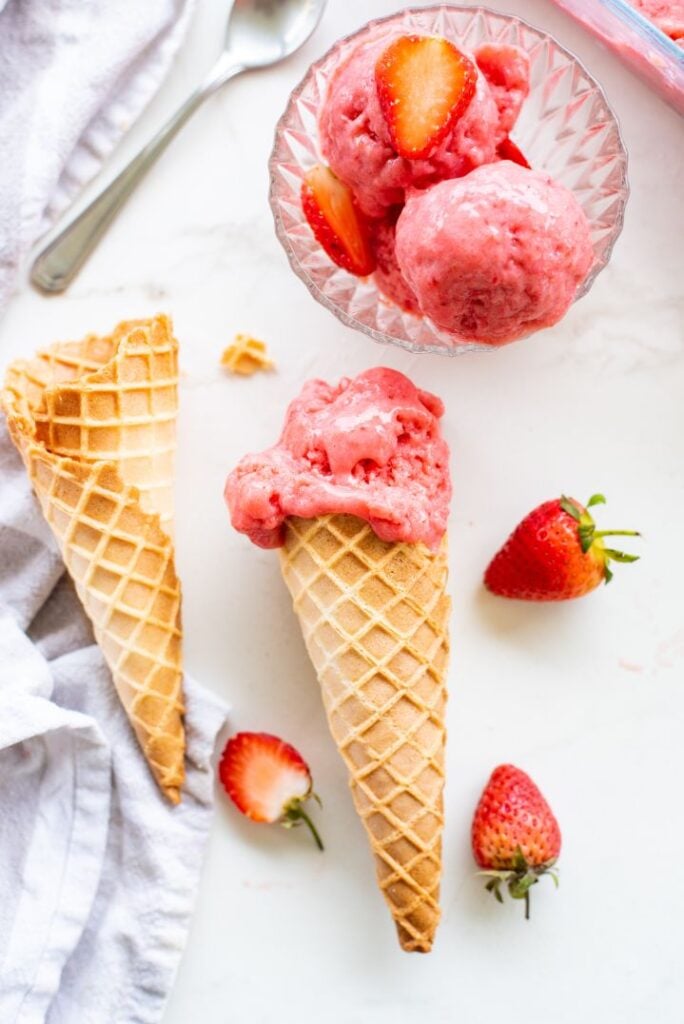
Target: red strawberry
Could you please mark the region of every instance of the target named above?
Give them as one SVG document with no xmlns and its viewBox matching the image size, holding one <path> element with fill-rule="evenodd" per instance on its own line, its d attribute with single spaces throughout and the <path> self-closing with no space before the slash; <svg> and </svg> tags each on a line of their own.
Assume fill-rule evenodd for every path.
<svg viewBox="0 0 684 1024">
<path fill-rule="evenodd" d="M 604 546 L 603 538 L 616 535 L 639 536 L 636 531 L 597 531 L 590 512 L 573 499 L 562 497 L 543 504 L 530 513 L 517 527 L 486 569 L 484 583 L 490 591 L 504 597 L 541 601 L 563 600 L 582 596 L 594 589 L 603 581 L 609 582 L 612 577 L 609 562 L 634 562 L 639 558 Z M 587 502 L 587 508 L 605 502 L 603 495 L 595 494 Z"/>
<path fill-rule="evenodd" d="M 508 160 L 518 164 L 526 168 L 530 169 L 530 165 L 525 156 L 508 135 L 499 144 L 497 148 L 497 154 L 501 160 Z"/>
<path fill-rule="evenodd" d="M 240 732 L 230 739 L 225 747 L 219 766 L 219 777 L 226 792 L 241 812 L 254 821 L 270 823 L 281 822 L 286 828 L 298 825 L 303 821 L 309 828 L 319 848 L 324 848 L 317 830 L 301 805 L 310 797 L 318 798 L 312 791 L 312 778 L 307 764 L 294 748 L 273 735 L 262 733 Z"/>
<path fill-rule="evenodd" d="M 478 68 L 486 80 L 498 110 L 500 131 L 506 134 L 510 133 L 516 123 L 525 99 L 530 92 L 530 61 L 528 55 L 517 46 L 498 43 L 487 43 L 478 48 L 474 55 Z"/>
<path fill-rule="evenodd" d="M 428 156 L 453 127 L 468 106 L 475 92 L 477 71 L 471 60 L 445 38 L 410 35 L 398 38 L 389 45 L 376 64 L 375 77 L 378 96 L 394 149 L 399 155 L 408 159 L 418 159 Z"/>
<path fill-rule="evenodd" d="M 486 888 L 502 903 L 501 885 L 505 883 L 512 898 L 525 900 L 526 918 L 529 918 L 529 889 L 544 873 L 549 873 L 557 886 L 557 874 L 549 870 L 558 858 L 561 847 L 561 836 L 558 824 L 548 804 L 535 784 L 525 772 L 511 765 L 500 765 L 493 772 L 482 794 L 474 815 L 471 834 L 473 854 L 482 874 L 489 877 Z"/>
<path fill-rule="evenodd" d="M 510 94 L 517 94 L 523 98 L 528 95 L 530 87 L 530 60 L 526 53 L 517 46 L 499 43 L 486 43 L 479 47 L 475 52 L 474 56 L 479 69 L 485 77 L 491 89 L 495 90 L 501 89 Z"/>
<path fill-rule="evenodd" d="M 316 238 L 335 264 L 359 276 L 368 276 L 375 268 L 375 261 L 369 239 L 368 227 L 365 218 L 356 206 L 352 192 L 326 165 L 318 164 L 307 173 L 301 189 L 302 208 Z"/>
</svg>

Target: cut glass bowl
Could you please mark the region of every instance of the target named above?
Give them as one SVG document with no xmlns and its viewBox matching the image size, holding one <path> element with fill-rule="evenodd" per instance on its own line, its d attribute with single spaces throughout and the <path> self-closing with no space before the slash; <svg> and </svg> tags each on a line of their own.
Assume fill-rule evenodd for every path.
<svg viewBox="0 0 684 1024">
<path fill-rule="evenodd" d="M 574 193 L 589 220 L 596 258 L 594 266 L 578 290 L 576 300 L 584 296 L 607 261 L 622 227 L 628 191 L 627 156 L 616 118 L 602 90 L 580 61 L 554 39 L 518 18 L 477 6 L 444 5 L 408 10 L 371 22 L 355 34 L 341 40 L 313 66 L 291 95 L 285 112 L 277 125 L 270 163 L 270 202 L 277 234 L 293 268 L 317 300 L 347 325 L 363 332 L 379 342 L 395 344 L 415 352 L 437 352 L 450 355 L 495 347 L 463 341 L 425 318 L 406 313 L 378 291 L 372 277 L 363 280 L 334 265 L 315 239 L 301 208 L 300 189 L 306 172 L 322 159 L 318 146 L 317 117 L 332 72 L 342 58 L 371 32 L 443 35 L 463 49 L 471 52 L 486 42 L 513 44 L 524 49 L 530 58 L 531 88 L 511 136 L 535 169 L 546 171 Z"/>
</svg>

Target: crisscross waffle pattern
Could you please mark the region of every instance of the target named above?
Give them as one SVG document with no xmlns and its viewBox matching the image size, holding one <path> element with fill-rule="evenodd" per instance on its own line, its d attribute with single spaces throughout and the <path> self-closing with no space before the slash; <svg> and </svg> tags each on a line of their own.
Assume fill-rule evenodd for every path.
<svg viewBox="0 0 684 1024">
<path fill-rule="evenodd" d="M 32 360 L 16 362 L 9 369 L 5 386 L 24 398 L 25 412 L 33 422 L 36 439 L 53 453 L 85 462 L 108 461 L 118 466 L 122 479 L 138 487 L 144 511 L 157 512 L 169 533 L 173 517 L 173 484 L 177 403 L 177 346 L 168 317 L 159 316 L 149 321 L 122 322 L 109 337 L 89 336 L 80 342 L 59 344 L 38 353 Z"/>
<path fill-rule="evenodd" d="M 367 523 L 353 516 L 331 515 L 310 519 L 288 518 L 281 565 L 321 687 L 331 732 L 347 765 L 355 804 L 370 838 L 380 886 L 396 921 L 401 945 L 406 950 L 429 951 L 438 922 L 443 804 L 446 684 L 450 601 L 445 592 L 447 576 L 446 543 L 434 554 L 424 546 L 381 542 Z"/>
<path fill-rule="evenodd" d="M 73 457 L 51 449 L 68 425 L 61 419 L 54 430 L 49 411 L 65 416 L 64 405 L 83 410 L 88 405 L 78 386 L 101 397 L 134 393 L 126 387 L 132 366 L 138 379 L 142 365 L 168 383 L 175 367 L 176 345 L 168 319 L 160 317 L 151 322 L 123 324 L 109 337 L 54 347 L 29 362 L 18 362 L 9 369 L 2 399 L 12 437 L 22 455 L 45 516 L 54 533 L 85 610 L 93 624 L 95 635 L 113 675 L 115 686 L 160 788 L 171 802 L 178 803 L 184 775 L 180 587 L 174 566 L 173 545 L 156 512 L 146 511 L 139 488 L 126 477 L 134 461 L 125 449 L 122 458 L 96 459 L 92 448 Z M 168 393 L 163 400 L 165 422 L 171 422 Z M 126 399 L 116 399 L 119 411 L 127 408 Z M 150 415 L 142 431 L 149 431 Z"/>
</svg>

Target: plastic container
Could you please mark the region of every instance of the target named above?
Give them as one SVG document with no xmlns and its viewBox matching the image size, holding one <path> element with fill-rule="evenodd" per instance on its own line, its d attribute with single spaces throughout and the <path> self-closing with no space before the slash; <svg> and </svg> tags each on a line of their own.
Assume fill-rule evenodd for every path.
<svg viewBox="0 0 684 1024">
<path fill-rule="evenodd" d="M 615 54 L 680 114 L 684 116 L 684 50 L 650 21 L 640 14 L 625 0 L 553 0 L 557 5 L 585 27 Z"/>
</svg>

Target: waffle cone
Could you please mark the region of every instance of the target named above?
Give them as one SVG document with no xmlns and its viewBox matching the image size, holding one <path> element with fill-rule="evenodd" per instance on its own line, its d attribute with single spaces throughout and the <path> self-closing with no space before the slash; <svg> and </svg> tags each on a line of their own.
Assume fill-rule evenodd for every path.
<svg viewBox="0 0 684 1024">
<path fill-rule="evenodd" d="M 115 686 L 151 769 L 165 797 L 177 804 L 184 775 L 180 591 L 171 536 L 173 468 L 177 403 L 177 346 L 169 319 L 160 315 L 152 320 L 121 323 L 109 337 L 90 336 L 79 342 L 58 344 L 26 361 L 17 361 L 8 369 L 2 401 L 11 435 L 25 463 L 31 482 L 112 674 Z"/>
<path fill-rule="evenodd" d="M 429 952 L 438 923 L 443 812 L 446 682 L 450 601 L 445 592 L 447 574 L 446 541 L 436 553 L 422 544 L 384 543 L 363 520 L 347 515 L 329 515 L 311 519 L 288 518 L 280 563 L 321 688 L 330 729 L 348 769 L 354 802 L 368 835 L 375 858 L 378 882 L 395 921 L 403 950 Z"/>
</svg>

